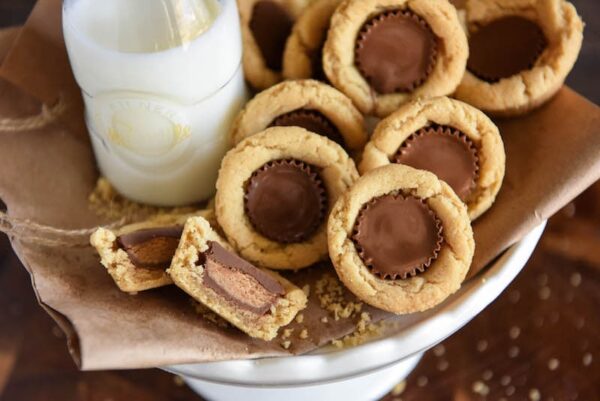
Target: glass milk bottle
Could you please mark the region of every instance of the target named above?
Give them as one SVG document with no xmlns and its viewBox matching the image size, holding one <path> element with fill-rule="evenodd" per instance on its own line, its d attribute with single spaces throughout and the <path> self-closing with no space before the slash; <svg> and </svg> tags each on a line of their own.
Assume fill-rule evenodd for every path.
<svg viewBox="0 0 600 401">
<path fill-rule="evenodd" d="M 228 133 L 232 120 L 247 99 L 241 63 L 242 47 L 236 0 L 65 0 L 63 4 L 63 30 L 70 60 L 75 77 L 82 90 L 86 113 L 86 122 L 100 170 L 120 193 L 136 201 L 159 205 L 182 205 L 206 199 L 213 195 L 220 162 L 228 146 Z"/>
</svg>

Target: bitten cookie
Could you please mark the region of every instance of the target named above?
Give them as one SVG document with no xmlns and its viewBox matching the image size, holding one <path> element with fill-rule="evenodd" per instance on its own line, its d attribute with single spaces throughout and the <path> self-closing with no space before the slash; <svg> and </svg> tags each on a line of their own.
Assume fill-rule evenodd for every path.
<svg viewBox="0 0 600 401">
<path fill-rule="evenodd" d="M 559 90 L 577 58 L 583 41 L 583 23 L 571 3 L 561 0 L 492 0 L 488 1 L 467 1 L 467 18 L 470 52 L 466 72 L 462 81 L 455 94 L 456 97 L 494 115 L 507 116 L 523 114 L 541 105 L 553 96 Z"/>
<path fill-rule="evenodd" d="M 484 113 L 465 103 L 445 97 L 426 100 L 415 100 L 404 106 L 378 124 L 370 141 L 365 148 L 359 170 L 363 173 L 391 163 L 397 163 L 432 172 L 447 183 L 467 205 L 470 218 L 475 219 L 491 207 L 501 187 L 505 170 L 505 155 L 503 143 L 497 127 Z"/>
<path fill-rule="evenodd" d="M 246 79 L 254 89 L 261 90 L 269 87 L 282 80 L 281 72 L 284 48 L 293 26 L 295 20 L 311 0 L 237 0 L 239 9 L 243 44 L 243 66 Z"/>
<path fill-rule="evenodd" d="M 330 23 L 331 18 L 335 10 L 342 0 L 317 0 L 309 6 L 308 6 L 295 23 L 286 44 L 283 57 L 283 76 L 287 79 L 303 79 L 312 78 L 321 81 L 327 81 L 322 65 L 322 55 L 323 49 Z"/>
<path fill-rule="evenodd" d="M 385 117 L 411 98 L 431 97 L 447 95 L 454 91 L 462 79 L 468 55 L 467 40 L 458 18 L 456 10 L 447 0 L 345 0 L 334 13 L 323 53 L 323 67 L 328 78 L 336 87 L 349 96 L 363 113 Z"/>
<path fill-rule="evenodd" d="M 172 284 L 171 279 L 165 271 L 169 266 L 179 242 L 184 223 L 190 215 L 160 215 L 145 222 L 127 225 L 115 231 L 100 227 L 91 236 L 90 241 L 100 255 L 102 265 L 105 267 L 121 291 L 133 293 Z M 213 221 L 215 220 L 212 209 L 195 213 L 195 215 L 201 215 Z"/>
<path fill-rule="evenodd" d="M 474 250 L 473 234 L 466 208 L 450 187 L 431 173 L 401 165 L 388 165 L 369 172 L 360 178 L 338 201 L 333 209 L 328 222 L 328 239 L 330 256 L 340 279 L 355 295 L 370 305 L 398 314 L 417 312 L 434 307 L 460 288 L 470 266 Z"/>
<path fill-rule="evenodd" d="M 282 82 L 256 95 L 239 114 L 233 125 L 231 137 L 234 145 L 238 143 L 245 138 L 272 126 L 298 126 L 327 137 L 349 150 L 361 150 L 368 139 L 364 124 L 364 119 L 362 115 L 345 95 L 326 84 L 313 80 L 299 80 Z"/>
<path fill-rule="evenodd" d="M 276 273 L 258 268 L 236 255 L 231 248 L 211 227 L 208 221 L 201 217 L 191 217 L 185 224 L 181 241 L 168 271 L 175 284 L 195 299 L 252 337 L 269 340 L 275 337 L 279 328 L 291 322 L 298 312 L 306 307 L 307 299 L 303 291 Z"/>
<path fill-rule="evenodd" d="M 272 127 L 261 133 L 248 137 L 227 153 L 222 163 L 217 182 L 216 211 L 218 222 L 225 233 L 230 244 L 246 259 L 260 266 L 278 269 L 297 269 L 309 266 L 327 257 L 326 219 L 329 211 L 337 199 L 358 177 L 354 163 L 340 145 L 326 138 L 298 127 Z"/>
</svg>

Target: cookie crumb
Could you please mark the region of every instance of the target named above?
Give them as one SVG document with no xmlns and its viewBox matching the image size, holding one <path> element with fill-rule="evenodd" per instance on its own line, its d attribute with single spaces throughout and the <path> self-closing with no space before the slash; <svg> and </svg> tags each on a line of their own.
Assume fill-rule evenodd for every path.
<svg viewBox="0 0 600 401">
<path fill-rule="evenodd" d="M 538 295 L 541 300 L 546 300 L 550 298 L 551 292 L 550 288 L 546 286 L 542 288 L 539 291 Z"/>
<path fill-rule="evenodd" d="M 295 319 L 297 323 L 303 323 L 304 319 L 304 315 L 301 313 L 299 313 L 296 317 Z"/>
<path fill-rule="evenodd" d="M 402 381 L 397 384 L 394 387 L 391 391 L 391 393 L 393 396 L 397 396 L 402 394 L 405 391 L 406 387 L 406 381 Z"/>
<path fill-rule="evenodd" d="M 481 381 L 477 381 L 472 384 L 472 392 L 476 394 L 485 396 L 489 394 L 489 388 L 486 384 Z"/>
<path fill-rule="evenodd" d="M 592 362 L 593 358 L 591 353 L 586 353 L 583 357 L 582 362 L 584 366 L 589 366 Z"/>
<path fill-rule="evenodd" d="M 291 341 L 287 340 L 285 342 L 284 340 L 281 344 L 282 347 L 287 350 L 288 349 L 289 349 L 291 345 Z"/>
<path fill-rule="evenodd" d="M 510 348 L 508 352 L 508 356 L 511 358 L 515 358 L 519 355 L 520 351 L 519 347 L 515 346 L 514 346 Z"/>
<path fill-rule="evenodd" d="M 190 302 L 194 308 L 195 312 L 200 315 L 206 320 L 216 325 L 221 328 L 226 328 L 231 326 L 227 321 L 217 314 L 212 311 L 208 308 L 200 303 L 190 298 Z"/>
<path fill-rule="evenodd" d="M 581 274 L 576 272 L 577 273 L 573 273 L 570 277 L 570 284 L 574 287 L 579 287 L 582 281 L 582 277 Z"/>
<path fill-rule="evenodd" d="M 315 292 L 322 308 L 333 314 L 336 321 L 342 318 L 349 318 L 354 316 L 362 310 L 363 302 L 346 301 L 344 297 L 343 287 L 337 278 L 326 272 L 315 284 Z"/>
<path fill-rule="evenodd" d="M 172 208 L 152 206 L 132 201 L 120 195 L 105 177 L 99 177 L 94 188 L 88 197 L 88 207 L 99 216 L 110 219 L 123 218 L 127 220 L 134 220 L 133 216 L 146 217 L 154 215 L 169 213 L 178 214 L 190 213 L 196 209 L 191 207 L 178 207 Z"/>
<path fill-rule="evenodd" d="M 488 369 L 489 370 L 484 371 L 482 375 L 482 378 L 487 381 L 488 381 L 493 377 L 493 373 L 492 371 Z"/>
<path fill-rule="evenodd" d="M 376 336 L 380 335 L 383 326 L 383 322 L 375 324 L 371 323 L 371 319 L 370 314 L 363 311 L 353 333 L 347 335 L 340 339 L 331 341 L 331 343 L 338 348 L 343 348 L 356 346 L 361 344 Z"/>
<path fill-rule="evenodd" d="M 529 399 L 532 401 L 538 401 L 541 399 L 541 395 L 538 389 L 534 388 L 529 391 Z"/>
<path fill-rule="evenodd" d="M 184 386 L 185 383 L 182 377 L 178 375 L 174 375 L 176 376 L 173 376 L 173 381 L 176 386 L 180 387 Z"/>
<path fill-rule="evenodd" d="M 479 342 L 478 340 L 476 347 L 478 352 L 484 352 L 488 347 L 488 342 L 485 340 L 480 340 Z"/>
<path fill-rule="evenodd" d="M 299 334 L 299 338 L 304 339 L 308 338 L 308 331 L 307 329 L 303 329 Z"/>
<path fill-rule="evenodd" d="M 284 339 L 289 338 L 292 334 L 294 330 L 293 328 L 288 328 L 283 330 L 282 338 Z"/>
<path fill-rule="evenodd" d="M 417 385 L 420 387 L 425 387 L 428 383 L 428 378 L 425 376 L 419 376 L 417 380 Z"/>
<path fill-rule="evenodd" d="M 433 349 L 433 352 L 435 356 L 440 357 L 444 355 L 445 353 L 445 348 L 443 344 L 440 344 Z"/>
<path fill-rule="evenodd" d="M 553 358 L 548 361 L 548 368 L 553 371 L 554 370 L 555 370 L 559 367 L 560 363 L 558 359 L 554 358 Z"/>
<path fill-rule="evenodd" d="M 305 293 L 306 297 L 309 297 L 310 293 L 310 286 L 311 285 L 307 284 L 302 287 L 302 291 Z"/>
<path fill-rule="evenodd" d="M 447 370 L 449 366 L 449 362 L 446 360 L 441 360 L 437 365 L 438 370 L 443 372 Z"/>
<path fill-rule="evenodd" d="M 327 316 L 322 317 L 320 320 L 322 323 L 328 323 L 328 319 Z"/>
<path fill-rule="evenodd" d="M 512 326 L 509 331 L 509 337 L 514 340 L 518 338 L 521 332 L 520 328 L 516 326 Z"/>
</svg>

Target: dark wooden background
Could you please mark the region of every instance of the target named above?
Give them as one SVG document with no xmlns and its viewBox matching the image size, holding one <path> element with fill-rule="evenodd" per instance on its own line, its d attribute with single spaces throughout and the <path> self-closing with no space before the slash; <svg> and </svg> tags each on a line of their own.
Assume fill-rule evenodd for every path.
<svg viewBox="0 0 600 401">
<path fill-rule="evenodd" d="M 600 182 L 593 187 L 551 219 L 540 244 L 525 269 L 497 301 L 459 332 L 428 353 L 407 381 L 402 394 L 386 396 L 386 401 L 499 400 L 600 401 Z M 158 370 L 79 372 L 69 356 L 62 332 L 36 303 L 29 277 L 12 251 L 6 238 L 0 235 L 0 401 L 115 401 L 200 400 L 177 378 Z M 596 103 L 600 103 L 600 0 L 579 0 L 574 2 L 586 22 L 585 43 L 579 60 L 568 81 L 569 85 Z M 0 0 L 0 28 L 22 23 L 34 4 L 34 0 Z"/>
</svg>

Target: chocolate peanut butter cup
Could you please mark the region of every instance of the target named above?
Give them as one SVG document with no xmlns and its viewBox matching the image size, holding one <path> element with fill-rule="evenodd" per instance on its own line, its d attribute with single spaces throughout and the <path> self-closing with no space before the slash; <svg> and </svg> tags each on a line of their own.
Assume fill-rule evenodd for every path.
<svg viewBox="0 0 600 401">
<path fill-rule="evenodd" d="M 506 16 L 492 21 L 480 27 L 470 34 L 469 43 L 470 53 L 467 65 L 468 70 L 482 80 L 493 83 L 520 73 L 533 67 L 547 45 L 547 41 L 543 32 L 539 25 L 528 19 L 518 16 Z"/>
<path fill-rule="evenodd" d="M 293 24 L 293 20 L 289 13 L 280 5 L 273 1 L 265 0 L 261 0 L 254 5 L 249 25 L 251 31 L 268 68 L 277 71 L 281 71 L 283 53 L 287 39 L 292 29 Z"/>
<path fill-rule="evenodd" d="M 228 251 L 215 241 L 207 241 L 208 249 L 200 254 L 197 264 L 204 266 L 203 283 L 236 306 L 256 314 L 262 315 L 270 311 L 278 298 L 285 294 L 283 286 L 271 276 L 233 253 Z"/>
<path fill-rule="evenodd" d="M 321 113 L 315 110 L 305 109 L 298 109 L 278 116 L 269 126 L 296 126 L 304 128 L 310 131 L 324 136 L 343 146 L 344 142 L 343 139 L 335 125 Z"/>
<path fill-rule="evenodd" d="M 256 231 L 270 240 L 282 243 L 295 243 L 302 242 L 310 238 L 324 221 L 327 207 L 327 190 L 315 167 L 298 160 L 289 159 L 272 161 L 267 163 L 253 173 L 246 185 L 245 200 L 245 213 Z"/>
<path fill-rule="evenodd" d="M 134 266 L 149 269 L 164 269 L 168 268 L 178 245 L 183 230 L 183 226 L 175 226 L 171 227 L 160 227 L 144 229 L 125 234 L 118 236 L 116 242 L 118 247 L 122 249 L 126 252 Z"/>
<path fill-rule="evenodd" d="M 361 300 L 380 309 L 398 314 L 418 312 L 434 307 L 458 289 L 465 277 L 472 259 L 474 250 L 473 234 L 466 206 L 446 183 L 430 172 L 398 164 L 388 164 L 365 173 L 355 183 L 335 204 L 328 220 L 327 232 L 329 255 L 340 280 Z"/>
<path fill-rule="evenodd" d="M 458 130 L 447 126 L 432 125 L 422 128 L 407 138 L 394 156 L 393 162 L 432 172 L 444 181 L 448 183 L 462 200 L 466 201 L 476 186 L 479 170 L 479 161 L 477 148 L 471 139 Z"/>
<path fill-rule="evenodd" d="M 232 128 L 231 137 L 232 143 L 236 144 L 247 137 L 261 132 L 270 127 L 290 127 L 294 126 L 303 128 L 326 137 L 341 145 L 346 149 L 352 151 L 357 151 L 363 148 L 368 139 L 363 116 L 348 97 L 327 84 L 311 79 L 297 79 L 282 82 L 258 94 L 250 100 L 238 115 Z"/>
<path fill-rule="evenodd" d="M 252 337 L 268 340 L 275 338 L 279 328 L 290 323 L 299 311 L 305 307 L 307 300 L 303 291 L 280 275 L 260 268 L 237 255 L 231 245 L 225 241 L 210 223 L 202 217 L 192 217 L 186 221 L 181 241 L 175 254 L 168 272 L 174 283 L 198 302 Z"/>
<path fill-rule="evenodd" d="M 377 93 L 386 94 L 401 92 L 411 92 L 425 81 L 431 73 L 436 63 L 437 49 L 437 38 L 425 20 L 409 10 L 398 10 L 385 12 L 367 21 L 359 33 L 356 43 L 355 54 L 355 61 L 358 69 L 371 86 Z"/>
<path fill-rule="evenodd" d="M 423 272 L 437 257 L 443 243 L 442 233 L 443 229 L 441 222 L 434 213 L 423 200 L 412 196 L 404 196 L 400 194 L 389 194 L 373 199 L 364 205 L 359 213 L 352 238 L 357 248 L 358 254 L 372 273 L 383 279 L 395 280 L 408 278 Z"/>
</svg>

